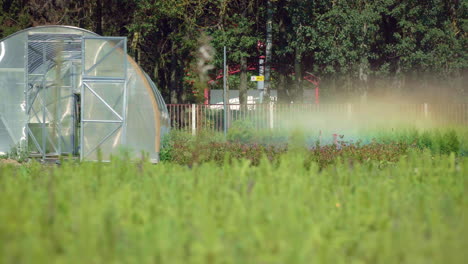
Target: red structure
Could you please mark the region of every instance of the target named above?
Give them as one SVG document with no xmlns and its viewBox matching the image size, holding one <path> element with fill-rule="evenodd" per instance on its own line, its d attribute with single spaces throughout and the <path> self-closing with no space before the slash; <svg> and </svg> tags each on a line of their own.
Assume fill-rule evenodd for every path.
<svg viewBox="0 0 468 264">
<path fill-rule="evenodd" d="M 320 84 L 320 80 L 318 77 L 311 73 L 307 72 L 305 72 L 303 79 L 314 85 L 315 89 L 315 104 L 319 104 L 320 102 L 319 94 Z M 240 73 L 240 65 L 232 65 L 234 66 L 229 66 L 229 68 L 228 75 L 232 75 Z M 223 71 L 219 70 L 217 76 L 212 79 L 208 81 L 208 84 L 211 84 L 223 78 Z M 258 63 L 250 63 L 247 67 L 247 71 L 258 71 L 258 67 L 259 67 Z M 207 104 L 206 102 L 209 102 L 209 93 L 208 89 L 205 89 L 205 100 L 205 104 Z M 271 65 L 274 67 L 270 68 L 274 71 L 276 71 L 278 67 L 275 67 L 275 65 Z M 292 72 L 293 76 L 296 73 Z"/>
</svg>

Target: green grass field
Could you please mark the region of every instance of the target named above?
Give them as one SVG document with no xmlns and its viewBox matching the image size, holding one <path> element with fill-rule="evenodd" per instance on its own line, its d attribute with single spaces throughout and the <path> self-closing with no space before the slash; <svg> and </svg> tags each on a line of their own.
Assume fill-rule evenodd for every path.
<svg viewBox="0 0 468 264">
<path fill-rule="evenodd" d="M 274 164 L 263 159 L 258 166 L 249 166 L 248 161 L 234 161 L 221 166 L 209 162 L 189 167 L 172 163 L 153 165 L 143 162 L 130 163 L 123 159 L 115 159 L 110 164 L 65 162 L 60 166 L 45 166 L 35 163 L 19 166 L 0 164 L 0 263 L 256 263 L 260 264 L 309 263 L 465 263 L 468 232 L 468 212 L 467 183 L 468 160 L 452 155 L 434 156 L 427 151 L 411 151 L 398 162 L 382 167 L 373 162 L 348 164 L 340 161 L 319 171 L 314 162 L 308 170 L 304 166 L 304 158 L 301 153 L 289 152 Z"/>
</svg>

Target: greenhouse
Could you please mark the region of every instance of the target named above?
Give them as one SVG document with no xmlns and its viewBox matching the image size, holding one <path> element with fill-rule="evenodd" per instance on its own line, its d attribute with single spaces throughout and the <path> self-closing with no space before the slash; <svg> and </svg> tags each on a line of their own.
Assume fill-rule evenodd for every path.
<svg viewBox="0 0 468 264">
<path fill-rule="evenodd" d="M 126 37 L 103 37 L 83 29 L 67 26 L 41 26 L 20 31 L 0 41 L 0 154 L 5 154 L 15 150 L 27 151 L 31 157 L 45 158 L 66 155 L 79 156 L 81 160 L 106 160 L 123 149 L 129 151 L 134 158 L 147 154 L 153 163 L 159 160 L 161 137 L 168 132 L 170 126 L 167 108 L 156 86 L 149 77 L 126 52 Z"/>
</svg>

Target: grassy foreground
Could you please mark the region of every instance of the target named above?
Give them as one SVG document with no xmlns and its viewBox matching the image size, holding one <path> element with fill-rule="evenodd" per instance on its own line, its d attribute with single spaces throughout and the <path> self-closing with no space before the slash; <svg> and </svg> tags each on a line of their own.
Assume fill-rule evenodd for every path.
<svg viewBox="0 0 468 264">
<path fill-rule="evenodd" d="M 155 165 L 114 160 L 111 164 L 88 163 L 78 164 L 64 164 L 59 167 L 45 167 L 35 163 L 25 166 L 0 166 L 0 263 L 271 263 L 464 263 L 468 237 L 467 158 L 456 160 L 454 156 L 433 157 L 426 153 L 411 153 L 396 164 L 382 168 L 371 163 L 349 166 L 339 162 L 320 171 L 315 163 L 308 171 L 300 154 L 288 154 L 282 157 L 278 167 L 264 160 L 257 167 L 251 167 L 247 161 L 218 166 L 213 163 L 206 163 L 190 168 L 170 163 Z"/>
</svg>

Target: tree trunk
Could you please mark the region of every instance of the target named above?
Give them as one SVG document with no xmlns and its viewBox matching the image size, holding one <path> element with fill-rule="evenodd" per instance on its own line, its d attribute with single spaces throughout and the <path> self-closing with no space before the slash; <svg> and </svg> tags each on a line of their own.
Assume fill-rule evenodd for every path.
<svg viewBox="0 0 468 264">
<path fill-rule="evenodd" d="M 279 74 L 279 78 L 277 90 L 277 99 L 278 103 L 289 103 L 290 101 L 290 99 L 288 97 L 287 88 L 288 86 L 287 75 L 285 67 L 282 65 L 280 65 L 279 68 L 278 72 Z"/>
<path fill-rule="evenodd" d="M 365 103 L 367 102 L 368 88 L 368 63 L 367 58 L 362 58 L 361 61 L 359 68 L 359 73 L 360 87 L 359 87 L 361 99 L 361 103 Z"/>
<path fill-rule="evenodd" d="M 272 24 L 273 14 L 272 5 L 270 0 L 268 0 L 267 3 L 267 13 L 266 36 L 266 53 L 265 70 L 264 93 L 264 100 L 265 102 L 269 102 L 270 96 L 269 97 L 270 91 L 270 84 L 271 72 L 272 50 Z"/>
<path fill-rule="evenodd" d="M 185 89 L 184 91 L 184 86 L 183 81 L 185 74 L 183 68 L 184 66 L 183 61 L 179 58 L 183 57 L 187 57 L 186 56 L 175 54 L 176 59 L 175 66 L 175 86 L 177 91 L 178 97 L 178 102 L 182 103 L 186 103 L 189 99 L 189 95 Z M 202 100 L 200 96 L 197 96 L 198 100 Z M 203 101 L 198 101 L 195 103 L 200 103 Z"/>
<path fill-rule="evenodd" d="M 176 81 L 177 73 L 177 59 L 175 55 L 175 48 L 173 43 L 171 54 L 171 58 L 170 71 L 169 81 L 171 98 L 171 103 L 174 104 L 180 103 L 179 102 L 180 95 L 178 94 L 177 87 L 177 79 Z"/>
<path fill-rule="evenodd" d="M 366 43 L 363 41 L 364 42 L 360 45 L 363 51 L 363 55 L 362 53 L 359 68 L 359 73 L 360 87 L 359 87 L 361 99 L 361 103 L 367 103 L 368 89 L 369 91 L 368 80 L 369 64 L 367 56 L 368 56 L 367 47 Z M 366 39 L 367 31 L 367 23 L 364 23 L 363 28 L 363 39 Z"/>
<path fill-rule="evenodd" d="M 389 93 L 394 92 L 392 93 L 399 95 L 397 96 L 401 96 L 403 89 L 404 83 L 403 74 L 402 74 L 400 58 L 397 58 L 396 63 L 396 68 L 394 78 L 393 86 L 391 87 L 389 91 L 384 91 Z"/>
<path fill-rule="evenodd" d="M 247 58 L 244 56 L 242 56 L 240 60 L 240 70 L 241 70 L 240 74 L 240 78 L 239 97 L 239 102 L 241 105 L 245 105 L 247 102 Z"/>
<path fill-rule="evenodd" d="M 96 19 L 95 24 L 96 22 L 96 28 L 95 32 L 100 35 L 104 34 L 103 33 L 102 26 L 102 0 L 97 0 L 96 3 Z"/>
<path fill-rule="evenodd" d="M 277 102 L 282 103 L 288 103 L 291 101 L 289 97 L 287 92 L 288 86 L 287 84 L 288 80 L 288 70 L 286 66 L 286 61 L 288 60 L 287 55 L 283 55 L 278 59 L 282 62 L 277 66 L 278 79 L 277 96 Z M 279 35 L 277 39 L 279 43 L 279 45 L 284 46 L 288 45 L 288 41 L 286 38 L 287 34 L 286 23 L 285 19 L 289 14 L 284 9 L 280 9 L 279 13 L 277 15 L 279 19 L 278 25 L 279 27 Z M 278 6 L 284 6 L 288 3 L 285 0 L 278 2 Z"/>
<path fill-rule="evenodd" d="M 133 35 L 131 42 L 130 48 L 131 56 L 132 54 L 134 58 L 137 64 L 138 63 L 140 62 L 139 54 L 140 56 L 139 38 L 140 35 L 139 32 L 135 32 Z"/>
<path fill-rule="evenodd" d="M 295 76 L 295 84 L 294 101 L 301 102 L 303 98 L 303 88 L 302 61 L 302 53 L 296 49 L 295 52 L 294 64 Z"/>
<path fill-rule="evenodd" d="M 85 18 L 85 10 L 86 6 L 85 4 L 85 0 L 80 0 L 79 9 L 79 27 L 81 28 L 85 28 L 85 22 L 84 24 Z"/>
</svg>

